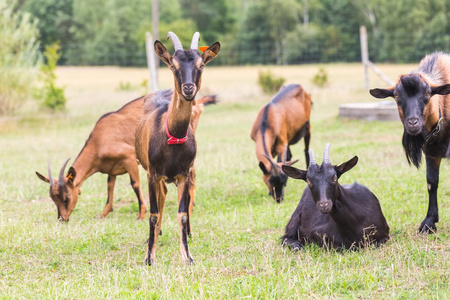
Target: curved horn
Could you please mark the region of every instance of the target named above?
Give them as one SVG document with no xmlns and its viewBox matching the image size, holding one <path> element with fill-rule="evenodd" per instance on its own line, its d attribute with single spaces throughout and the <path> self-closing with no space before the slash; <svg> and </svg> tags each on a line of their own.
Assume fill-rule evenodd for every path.
<svg viewBox="0 0 450 300">
<path fill-rule="evenodd" d="M 310 148 L 308 152 L 310 157 L 310 162 L 309 166 L 312 166 L 313 164 L 317 164 L 315 159 L 313 150 L 311 149 Z"/>
<path fill-rule="evenodd" d="M 179 39 L 176 35 L 176 34 L 170 31 L 169 30 L 167 38 L 170 38 L 173 44 L 174 48 L 174 52 L 178 51 L 179 50 L 183 50 L 182 44 L 181 43 Z"/>
<path fill-rule="evenodd" d="M 272 166 L 273 175 L 275 176 L 279 176 L 278 166 L 277 165 L 273 160 L 273 159 L 269 157 L 270 156 L 264 154 L 264 157 L 266 157 Z"/>
<path fill-rule="evenodd" d="M 50 186 L 52 187 L 54 184 L 55 183 L 52 176 L 51 165 L 51 160 L 49 157 L 48 164 L 48 174 Z"/>
<path fill-rule="evenodd" d="M 65 169 L 67 164 L 70 159 L 71 158 L 68 158 L 63 165 L 60 171 L 59 176 L 59 186 L 64 186 L 64 175 Z"/>
<path fill-rule="evenodd" d="M 323 159 L 323 163 L 327 163 L 331 164 L 329 157 L 329 150 L 331 145 L 329 144 L 331 143 L 327 143 L 325 146 Z"/>
<path fill-rule="evenodd" d="M 199 32 L 195 32 L 195 34 L 193 36 L 191 43 L 190 49 L 198 50 L 198 46 L 200 38 L 200 36 Z"/>
</svg>

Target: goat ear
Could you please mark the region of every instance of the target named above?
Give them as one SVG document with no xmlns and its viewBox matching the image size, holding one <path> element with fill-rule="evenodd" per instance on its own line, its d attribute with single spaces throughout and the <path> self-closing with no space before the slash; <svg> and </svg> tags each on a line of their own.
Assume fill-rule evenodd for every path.
<svg viewBox="0 0 450 300">
<path fill-rule="evenodd" d="M 356 165 L 358 161 L 358 157 L 356 156 L 353 157 L 353 158 L 334 167 L 337 174 L 338 178 L 343 174 L 351 169 Z"/>
<path fill-rule="evenodd" d="M 154 44 L 155 52 L 163 62 L 165 62 L 169 67 L 171 64 L 171 60 L 172 58 L 170 54 L 165 47 L 160 41 L 156 40 Z"/>
<path fill-rule="evenodd" d="M 394 97 L 394 87 L 386 89 L 382 89 L 376 88 L 377 89 L 372 89 L 369 91 L 372 96 L 376 98 L 381 98 Z"/>
<path fill-rule="evenodd" d="M 450 84 L 444 84 L 446 85 L 436 86 L 431 86 L 431 94 L 434 95 L 438 94 L 441 95 L 446 95 L 450 94 Z"/>
<path fill-rule="evenodd" d="M 72 167 L 70 167 L 68 172 L 66 176 L 68 180 L 68 183 L 73 185 L 75 177 L 76 177 L 76 172 L 74 168 Z"/>
<path fill-rule="evenodd" d="M 49 179 L 47 179 L 49 178 L 45 176 L 36 171 L 37 172 L 35 172 L 38 177 L 38 178 L 47 183 L 50 183 Z"/>
<path fill-rule="evenodd" d="M 206 64 L 216 57 L 220 51 L 220 44 L 219 42 L 215 42 L 215 43 L 205 50 L 202 56 L 204 63 L 205 64 Z"/>
<path fill-rule="evenodd" d="M 307 171 L 301 170 L 296 168 L 289 165 L 282 165 L 282 169 L 284 173 L 290 177 L 295 179 L 299 179 L 306 180 Z"/>
<path fill-rule="evenodd" d="M 259 162 L 259 166 L 263 173 L 266 175 L 270 174 L 270 172 L 268 172 L 263 162 Z"/>
</svg>

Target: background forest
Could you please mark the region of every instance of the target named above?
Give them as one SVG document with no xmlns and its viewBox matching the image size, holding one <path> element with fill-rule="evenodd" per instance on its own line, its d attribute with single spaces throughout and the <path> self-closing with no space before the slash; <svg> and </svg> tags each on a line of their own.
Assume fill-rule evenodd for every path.
<svg viewBox="0 0 450 300">
<path fill-rule="evenodd" d="M 425 54 L 437 50 L 448 51 L 450 47 L 450 3 L 446 0 L 244 0 L 165 0 L 159 2 L 159 36 L 162 41 L 169 30 L 174 31 L 187 44 L 194 31 L 201 32 L 201 43 L 208 45 L 218 40 L 223 45 L 220 57 L 214 63 L 220 65 L 272 64 L 294 64 L 314 62 L 352 62 L 360 60 L 359 41 L 359 26 L 364 25 L 368 28 L 371 60 L 377 62 L 390 62 L 397 63 L 416 62 Z M 19 0 L 15 9 L 29 12 L 37 21 L 42 49 L 46 46 L 60 40 L 62 52 L 61 65 L 104 65 L 145 66 L 145 31 L 151 31 L 152 0 Z"/>
</svg>

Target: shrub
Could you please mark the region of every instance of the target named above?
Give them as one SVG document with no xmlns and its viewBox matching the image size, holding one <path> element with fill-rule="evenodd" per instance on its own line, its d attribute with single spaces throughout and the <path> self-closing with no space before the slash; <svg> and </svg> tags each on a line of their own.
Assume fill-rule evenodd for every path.
<svg viewBox="0 0 450 300">
<path fill-rule="evenodd" d="M 285 78 L 279 77 L 276 76 L 272 74 L 270 70 L 266 72 L 261 71 L 259 72 L 258 83 L 259 85 L 265 93 L 269 94 L 273 94 L 277 92 L 285 82 Z"/>
<path fill-rule="evenodd" d="M 315 85 L 319 87 L 323 87 L 323 86 L 327 85 L 328 81 L 328 76 L 326 71 L 324 68 L 320 67 L 318 71 L 311 80 L 311 82 Z"/>
<path fill-rule="evenodd" d="M 30 14 L 15 10 L 16 5 L 16 1 L 12 0 L 0 0 L 0 100 L 0 115 L 12 115 L 32 94 L 32 85 L 36 77 L 39 64 L 39 50 L 37 20 L 31 20 Z"/>
<path fill-rule="evenodd" d="M 43 87 L 37 91 L 36 96 L 42 100 L 41 105 L 45 108 L 55 111 L 59 110 L 60 111 L 65 109 L 66 99 L 64 92 L 64 88 L 60 87 L 57 87 L 55 83 L 56 79 L 55 71 L 57 66 L 57 62 L 61 56 L 59 43 L 54 43 L 45 47 L 44 56 L 46 60 L 46 64 L 43 65 L 41 69 L 41 79 L 43 83 Z"/>
</svg>

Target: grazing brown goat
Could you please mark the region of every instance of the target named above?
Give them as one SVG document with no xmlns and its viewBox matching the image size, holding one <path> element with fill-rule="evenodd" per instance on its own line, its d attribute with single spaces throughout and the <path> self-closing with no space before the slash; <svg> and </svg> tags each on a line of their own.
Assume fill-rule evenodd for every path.
<svg viewBox="0 0 450 300">
<path fill-rule="evenodd" d="M 36 172 L 37 176 L 42 180 L 50 184 L 50 196 L 57 207 L 59 220 L 68 221 L 71 214 L 77 203 L 82 183 L 94 173 L 99 172 L 108 174 L 108 195 L 106 205 L 100 217 L 106 217 L 113 209 L 113 195 L 116 176 L 128 173 L 130 177 L 132 187 L 138 199 L 139 207 L 138 220 L 145 219 L 146 207 L 141 189 L 138 167 L 135 151 L 135 130 L 143 114 L 143 103 L 146 98 L 152 98 L 155 94 L 149 94 L 129 102 L 117 111 L 105 114 L 98 120 L 85 145 L 64 177 L 64 173 L 68 160 L 64 164 L 60 171 L 58 179 L 53 178 L 49 161 L 48 172 L 48 177 Z M 206 96 L 196 101 L 197 105 L 193 108 L 192 117 L 196 127 L 203 109 L 203 105 L 213 104 L 216 100 L 216 96 Z"/>
<path fill-rule="evenodd" d="M 422 153 L 425 153 L 429 200 L 428 213 L 419 228 L 419 232 L 432 233 L 436 231 L 435 223 L 439 222 L 437 199 L 437 192 L 439 180 L 439 169 L 442 158 L 450 158 L 450 54 L 440 52 L 425 56 L 421 61 L 418 69 L 409 74 L 400 76 L 395 85 L 386 89 L 370 89 L 370 94 L 377 98 L 393 97 L 397 103 L 399 114 L 404 130 L 402 142 L 408 162 L 419 168 L 422 160 Z"/>
<path fill-rule="evenodd" d="M 285 164 L 291 165 L 297 161 L 290 161 L 292 156 L 289 146 L 296 143 L 302 138 L 304 138 L 305 148 L 304 152 L 307 166 L 309 163 L 309 156 L 308 152 L 311 135 L 310 121 L 311 104 L 312 104 L 310 95 L 299 84 L 292 84 L 282 88 L 269 103 L 261 108 L 253 125 L 251 133 L 251 138 L 256 142 L 256 154 L 259 165 L 263 173 L 263 179 L 269 190 L 269 195 L 273 196 L 277 202 L 282 202 L 284 195 L 284 188 L 288 178 L 281 169 L 281 165 Z M 273 161 L 275 156 L 278 156 L 278 162 Z"/>
<path fill-rule="evenodd" d="M 216 42 L 205 50 L 201 56 L 198 51 L 199 32 L 193 35 L 190 50 L 184 50 L 177 36 L 170 31 L 169 36 L 174 45 L 175 52 L 172 56 L 159 40 L 154 43 L 155 51 L 161 59 L 172 70 L 174 78 L 174 92 L 170 94 L 162 91 L 151 99 L 147 99 L 144 105 L 144 115 L 136 131 L 136 152 L 138 160 L 147 172 L 148 177 L 150 212 L 149 227 L 150 228 L 145 261 L 148 265 L 154 264 L 156 248 L 167 191 L 166 183 L 176 182 L 178 193 L 178 209 L 177 220 L 181 229 L 180 240 L 180 249 L 183 259 L 187 263 L 192 263 L 193 260 L 188 248 L 188 236 L 190 236 L 190 209 L 194 194 L 195 185 L 194 162 L 196 155 L 196 144 L 192 119 L 192 111 L 195 104 L 194 98 L 200 88 L 202 72 L 205 65 L 215 57 L 220 51 L 220 44 Z"/>
</svg>

